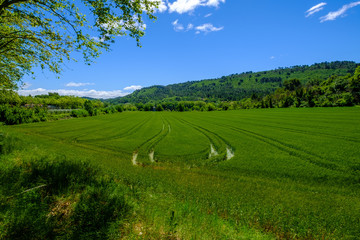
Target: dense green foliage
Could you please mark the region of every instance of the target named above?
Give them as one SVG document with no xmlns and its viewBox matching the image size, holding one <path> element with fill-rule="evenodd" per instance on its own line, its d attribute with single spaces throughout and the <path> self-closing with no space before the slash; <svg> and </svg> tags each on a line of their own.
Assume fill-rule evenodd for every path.
<svg viewBox="0 0 360 240">
<path fill-rule="evenodd" d="M 76 117 L 84 117 L 121 112 L 128 109 L 121 106 L 123 105 L 110 106 L 106 102 L 105 104 L 99 100 L 88 100 L 83 98 L 71 96 L 61 96 L 57 93 L 49 93 L 48 95 L 26 96 L 20 96 L 15 92 L 11 90 L 0 90 L 0 122 L 3 122 L 8 125 L 27 123 Z"/>
<path fill-rule="evenodd" d="M 38 66 L 56 73 L 61 71 L 62 63 L 72 59 L 71 54 L 74 50 L 81 53 L 87 63 L 100 54 L 100 49 L 108 49 L 110 43 L 114 42 L 115 36 L 128 35 L 136 39 L 138 45 L 140 45 L 140 39 L 144 34 L 143 15 L 147 15 L 150 19 L 155 19 L 154 10 L 158 3 L 154 1 L 144 0 L 125 1 L 121 0 L 106 1 L 102 0 L 83 0 L 79 1 L 61 0 L 1 0 L 0 5 L 0 51 L 1 55 L 0 62 L 0 89 L 11 89 L 16 88 L 16 83 L 21 80 L 24 74 L 32 74 L 32 68 Z"/>
<path fill-rule="evenodd" d="M 46 107 L 50 105 L 56 109 L 74 109 L 83 108 L 85 103 L 88 100 L 80 97 L 70 96 L 61 96 L 57 93 L 48 93 L 47 95 L 25 96 L 20 96 L 17 92 L 10 90 L 0 90 L 0 104 L 7 104 L 19 106 L 32 105 L 42 106 Z M 97 100 L 92 100 L 93 105 L 98 108 L 100 107 L 104 107 L 104 105 L 101 101 Z"/>
<path fill-rule="evenodd" d="M 4 122 L 5 124 L 10 125 L 26 123 L 37 122 L 42 121 L 46 121 L 47 119 L 48 114 L 46 109 L 37 106 L 33 108 L 30 108 L 11 106 L 7 104 L 5 105 L 0 105 L 0 122 Z"/>
<path fill-rule="evenodd" d="M 166 236 L 189 239 L 200 238 L 232 239 L 241 238 L 237 233 L 245 226 L 272 233 L 283 239 L 356 239 L 360 234 L 359 216 L 360 187 L 359 171 L 360 167 L 359 130 L 360 108 L 320 108 L 258 109 L 234 111 L 194 112 L 131 112 L 48 123 L 38 123 L 7 127 L 9 131 L 19 132 L 49 152 L 56 152 L 72 158 L 88 159 L 118 176 L 120 180 L 140 192 L 141 209 L 138 213 L 141 218 L 135 225 L 145 237 L 166 238 Z M 198 228 L 190 227 L 194 223 Z"/>
<path fill-rule="evenodd" d="M 254 94 L 261 97 L 271 93 L 283 85 L 284 81 L 296 78 L 300 80 L 302 84 L 317 81 L 321 82 L 333 75 L 343 76 L 354 73 L 357 64 L 353 62 L 344 61 L 338 62 L 327 62 L 311 65 L 297 66 L 286 68 L 280 68 L 275 70 L 258 72 L 249 72 L 238 74 L 234 74 L 215 79 L 204 80 L 200 81 L 193 81 L 165 86 L 154 86 L 145 88 L 138 90 L 131 94 L 124 97 L 106 100 L 111 103 L 143 103 L 141 104 L 186 101 L 204 101 L 208 102 L 229 101 L 238 101 L 244 98 L 247 98 Z"/>
<path fill-rule="evenodd" d="M 72 161 L 68 160 L 63 157 L 52 157 L 48 155 L 39 156 L 34 154 L 31 158 L 22 156 L 21 161 L 12 161 L 8 154 L 19 149 L 19 139 L 6 135 L 1 135 L 0 167 L 1 171 L 0 180 L 0 239 L 108 239 L 112 235 L 121 236 L 120 229 L 124 218 L 128 215 L 130 208 L 124 199 L 125 190 L 122 186 L 115 183 L 113 178 L 106 178 L 86 162 Z"/>
<path fill-rule="evenodd" d="M 240 101 L 239 106 L 241 108 L 265 108 L 282 107 L 280 108 L 289 107 L 328 107 L 351 106 L 360 104 L 360 66 L 356 68 L 354 75 L 349 74 L 345 76 L 339 76 L 335 75 L 330 77 L 324 81 L 311 81 L 303 85 L 301 83 L 299 79 L 292 79 L 284 81 L 284 88 L 279 88 L 272 94 L 270 94 L 262 98 L 254 94 L 251 98 L 244 99 Z"/>
</svg>

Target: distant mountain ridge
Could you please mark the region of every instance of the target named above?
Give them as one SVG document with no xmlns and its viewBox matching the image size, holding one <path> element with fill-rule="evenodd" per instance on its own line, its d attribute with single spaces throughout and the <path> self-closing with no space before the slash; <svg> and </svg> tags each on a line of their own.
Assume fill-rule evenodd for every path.
<svg viewBox="0 0 360 240">
<path fill-rule="evenodd" d="M 291 79 L 297 78 L 304 84 L 310 81 L 323 81 L 333 75 L 343 76 L 349 74 L 353 74 L 356 68 L 359 64 L 352 61 L 337 61 L 333 62 L 326 62 L 309 65 L 295 66 L 266 71 L 254 72 L 246 72 L 238 74 L 234 74 L 213 79 L 208 79 L 197 81 L 192 81 L 164 86 L 156 85 L 138 90 L 127 96 L 105 100 L 111 104 L 128 103 L 138 103 L 184 101 L 192 101 L 203 100 L 212 102 L 219 101 L 237 101 L 255 94 L 259 96 L 263 96 L 274 92 L 277 88 L 282 87 L 283 81 Z"/>
</svg>

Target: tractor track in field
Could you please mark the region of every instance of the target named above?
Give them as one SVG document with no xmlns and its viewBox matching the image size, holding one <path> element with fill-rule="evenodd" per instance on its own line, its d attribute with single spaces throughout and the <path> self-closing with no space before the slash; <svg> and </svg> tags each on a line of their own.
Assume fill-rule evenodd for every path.
<svg viewBox="0 0 360 240">
<path fill-rule="evenodd" d="M 219 149 L 220 147 L 214 140 L 214 139 L 209 136 L 210 134 L 205 131 L 200 129 L 195 125 L 183 119 L 175 119 L 181 123 L 189 126 L 195 130 L 200 133 L 208 139 L 210 147 L 210 153 L 208 154 L 208 158 L 213 157 L 216 155 L 212 156 L 211 155 L 212 150 L 217 153 L 216 156 L 220 156 L 224 154 L 226 150 L 220 151 L 223 149 Z M 188 156 L 194 156 L 199 155 L 199 156 L 203 155 L 204 151 L 200 151 L 200 152 L 193 154 L 185 155 Z M 207 148 L 206 153 L 208 150 Z M 212 148 L 213 146 L 213 150 Z"/>
<path fill-rule="evenodd" d="M 309 135 L 316 136 L 325 136 L 333 138 L 340 139 L 347 141 L 358 143 L 360 143 L 360 140 L 355 138 L 343 136 L 336 135 L 325 133 L 316 132 L 312 132 L 304 130 L 299 130 L 291 128 L 277 126 L 265 125 L 265 124 L 261 126 L 264 126 L 272 128 L 276 128 L 284 130 L 288 132 L 291 132 L 303 134 L 309 136 Z"/>
<path fill-rule="evenodd" d="M 87 143 L 101 141 L 105 141 L 117 139 L 132 135 L 132 134 L 136 132 L 148 122 L 149 122 L 151 118 L 147 118 L 139 124 L 138 124 L 134 126 L 129 129 L 126 129 L 120 133 L 115 134 L 115 135 L 97 138 L 88 139 L 84 140 L 77 140 L 80 138 L 87 135 L 90 131 L 84 134 L 82 134 L 73 139 L 73 141 L 79 142 L 83 142 Z M 106 129 L 113 129 L 114 127 L 112 126 L 110 127 L 100 129 L 102 130 L 97 130 L 96 132 L 102 131 Z"/>
<path fill-rule="evenodd" d="M 151 137 L 146 140 L 138 146 L 137 145 L 136 149 L 140 149 L 147 144 L 151 142 L 159 136 L 166 130 L 162 129 L 160 131 Z"/>
<path fill-rule="evenodd" d="M 188 125 L 203 135 L 209 140 L 210 144 L 210 151 L 209 158 L 218 156 L 218 155 L 222 156 L 226 156 L 227 161 L 233 157 L 234 157 L 234 149 L 229 142 L 217 134 L 203 127 L 190 122 L 183 119 L 179 119 L 179 121 L 183 123 Z"/>
<path fill-rule="evenodd" d="M 346 172 L 347 170 L 338 166 L 338 165 L 334 163 L 326 162 L 325 163 L 326 159 L 318 155 L 305 150 L 301 149 L 290 144 L 285 143 L 276 139 L 259 134 L 251 131 L 227 125 L 225 125 L 229 128 L 237 132 L 239 132 L 246 135 L 268 144 L 279 149 L 280 150 L 298 158 L 302 160 L 306 160 L 310 163 L 319 167 L 325 168 L 329 170 L 340 172 Z"/>
<path fill-rule="evenodd" d="M 326 133 L 315 131 L 311 131 L 296 129 L 289 127 L 275 126 L 277 125 L 262 124 L 264 123 L 259 124 L 255 121 L 252 120 L 254 119 L 246 119 L 245 121 L 246 123 L 254 126 L 258 126 L 265 127 L 281 129 L 289 132 L 300 133 L 305 135 L 320 136 L 325 136 L 333 138 L 340 139 L 347 141 L 353 142 L 360 143 L 360 139 L 358 138 L 351 137 L 347 136 L 341 136 L 328 133 Z M 308 125 L 300 124 L 293 124 L 292 126 L 304 127 L 308 127 Z M 231 121 L 231 122 L 239 124 L 241 124 L 241 122 L 237 121 Z M 217 121 L 222 118 L 216 118 L 212 117 L 212 119 L 217 120 Z M 316 127 L 311 127 L 315 130 L 317 130 L 320 128 Z M 326 129 L 326 126 L 321 128 Z"/>
<path fill-rule="evenodd" d="M 165 127 L 164 127 L 163 128 L 162 134 L 161 134 L 155 139 L 154 140 L 148 147 L 148 150 L 152 151 L 153 153 L 155 148 L 166 136 L 168 136 L 171 132 L 171 126 L 168 121 L 164 120 L 162 121 L 164 121 L 163 126 L 166 126 L 165 125 L 166 122 L 168 125 L 168 130 L 167 132 Z"/>
<path fill-rule="evenodd" d="M 262 124 L 258 124 L 251 122 L 247 122 L 247 124 L 250 124 L 254 126 L 259 126 L 264 127 L 275 128 L 287 131 L 287 132 L 291 132 L 303 134 L 309 136 L 309 135 L 314 136 L 325 136 L 333 138 L 340 139 L 347 141 L 353 142 L 360 143 L 360 140 L 356 138 L 345 136 L 341 136 L 327 133 L 319 132 L 315 132 L 303 130 L 295 129 L 294 128 L 278 126 L 274 125 Z M 304 126 L 306 125 L 302 125 L 300 126 Z"/>
<path fill-rule="evenodd" d="M 299 158 L 299 159 L 304 160 L 314 165 L 330 170 L 340 172 L 345 172 L 349 171 L 345 168 L 342 168 L 338 165 L 334 163 L 329 161 L 323 157 L 316 154 L 292 145 L 270 137 L 241 128 L 232 126 L 227 124 L 223 124 L 223 126 L 251 137 L 268 144 L 277 148 L 282 151 Z"/>
<path fill-rule="evenodd" d="M 148 157 L 150 162 L 152 163 L 156 162 L 155 156 L 155 151 L 154 151 L 157 144 L 161 141 L 169 134 L 171 130 L 169 122 L 162 117 L 162 127 L 160 131 L 151 137 L 149 138 L 138 146 L 136 148 L 134 151 L 133 155 L 134 157 L 136 153 L 136 155 L 135 159 L 140 152 L 144 152 L 146 153 Z M 164 126 L 168 125 L 168 127 Z"/>
<path fill-rule="evenodd" d="M 68 130 L 70 129 L 59 131 L 51 131 L 52 134 L 58 134 L 70 132 L 77 131 L 88 130 L 87 133 L 92 132 L 95 130 L 93 129 L 97 129 L 97 131 L 107 129 L 113 128 L 111 127 L 105 127 L 101 128 L 100 126 L 103 126 L 104 124 L 102 121 L 101 123 L 97 123 L 90 126 L 82 127 L 81 127 L 74 129 Z M 131 117 L 129 116 L 127 116 L 121 119 L 122 120 L 127 119 Z M 46 134 L 46 131 L 42 133 Z M 92 130 L 89 130 L 90 128 Z"/>
</svg>

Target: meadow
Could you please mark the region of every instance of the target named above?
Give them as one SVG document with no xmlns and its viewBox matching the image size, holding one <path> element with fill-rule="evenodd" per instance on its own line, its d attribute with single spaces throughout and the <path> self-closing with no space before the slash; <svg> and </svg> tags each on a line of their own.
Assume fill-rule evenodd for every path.
<svg viewBox="0 0 360 240">
<path fill-rule="evenodd" d="M 132 195 L 138 218 L 130 229 L 135 238 L 165 238 L 164 231 L 168 238 L 201 239 L 207 238 L 226 239 L 270 239 L 274 237 L 281 239 L 359 239 L 360 233 L 360 108 L 256 109 L 235 111 L 195 112 L 128 112 L 85 118 L 2 127 L 8 132 L 20 135 L 23 140 L 32 144 L 34 150 L 89 161 L 118 179 L 119 184 L 124 184 L 137 194 Z"/>
</svg>

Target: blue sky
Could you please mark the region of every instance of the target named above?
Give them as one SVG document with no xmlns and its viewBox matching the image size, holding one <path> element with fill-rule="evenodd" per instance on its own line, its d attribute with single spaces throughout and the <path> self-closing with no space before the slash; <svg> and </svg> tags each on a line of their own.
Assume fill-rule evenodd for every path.
<svg viewBox="0 0 360 240">
<path fill-rule="evenodd" d="M 25 86 L 18 92 L 23 95 L 33 95 L 51 92 L 58 92 L 62 95 L 71 95 L 104 98 L 118 97 L 131 93 L 134 89 L 156 85 L 165 85 L 195 80 L 209 79 L 246 71 L 259 71 L 304 64 L 310 65 L 317 62 L 343 60 L 360 62 L 359 26 L 360 22 L 360 1 L 346 1 L 280 0 L 276 1 L 262 0 L 255 1 L 249 0 L 162 0 L 161 8 L 157 12 L 157 21 L 146 20 L 146 34 L 141 40 L 143 48 L 136 47 L 136 41 L 128 37 L 119 37 L 111 47 L 111 51 L 105 52 L 90 66 L 84 64 L 80 57 L 78 62 L 67 62 L 59 79 L 52 73 L 36 70 L 36 76 L 34 80 L 29 77 L 24 77 Z"/>
</svg>

